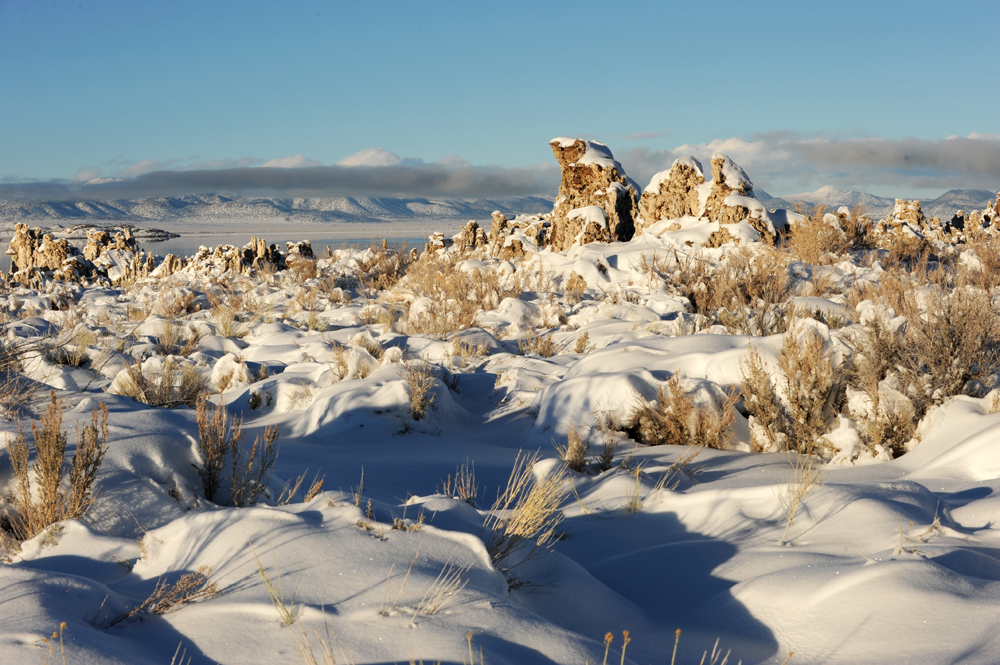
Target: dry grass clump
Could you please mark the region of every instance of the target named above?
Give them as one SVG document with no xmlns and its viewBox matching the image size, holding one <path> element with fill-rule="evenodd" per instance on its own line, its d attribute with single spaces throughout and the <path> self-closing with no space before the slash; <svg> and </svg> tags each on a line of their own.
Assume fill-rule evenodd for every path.
<svg viewBox="0 0 1000 665">
<path fill-rule="evenodd" d="M 411 362 L 405 362 L 405 376 L 410 395 L 411 418 L 416 421 L 423 419 L 434 403 L 434 395 L 431 390 L 433 386 L 436 376 L 430 363 L 424 362 L 417 363 Z"/>
<path fill-rule="evenodd" d="M 197 294 L 192 291 L 187 290 L 179 292 L 173 292 L 163 296 L 158 300 L 154 306 L 154 310 L 162 316 L 169 319 L 174 319 L 182 317 L 194 312 L 200 311 L 201 307 L 197 302 Z"/>
<path fill-rule="evenodd" d="M 300 284 L 310 279 L 315 279 L 318 275 L 317 262 L 313 259 L 298 257 L 291 263 L 290 267 L 294 280 Z"/>
<path fill-rule="evenodd" d="M 564 286 L 564 292 L 567 302 L 574 304 L 580 302 L 586 290 L 587 286 L 586 280 L 576 272 L 572 272 Z"/>
<path fill-rule="evenodd" d="M 236 506 L 254 505 L 267 488 L 278 453 L 276 443 L 279 434 L 274 426 L 265 428 L 263 435 L 257 435 L 248 449 L 245 444 L 245 434 L 242 430 L 242 419 L 231 417 L 224 407 L 211 408 L 205 393 L 197 398 L 197 418 L 199 433 L 199 451 L 203 461 L 197 472 L 201 478 L 206 499 L 213 502 L 221 486 L 224 472 L 228 462 L 230 466 L 230 504 Z"/>
<path fill-rule="evenodd" d="M 656 399 L 651 402 L 640 400 L 631 417 L 632 426 L 627 429 L 636 440 L 647 445 L 689 445 L 723 449 L 727 446 L 735 416 L 734 407 L 737 400 L 735 393 L 729 395 L 718 410 L 699 408 L 692 397 L 683 390 L 680 376 L 675 374 L 663 385 L 658 386 Z"/>
<path fill-rule="evenodd" d="M 539 459 L 539 452 L 531 454 L 518 453 L 506 486 L 493 505 L 483 527 L 487 531 L 486 546 L 492 562 L 505 576 L 521 562 L 540 552 L 555 542 L 556 528 L 563 518 L 559 508 L 567 491 L 566 484 L 567 478 L 565 466 L 537 478 L 532 470 Z M 531 551 L 519 561 L 508 560 L 530 544 Z M 518 585 L 516 581 L 508 577 L 509 584 Z"/>
<path fill-rule="evenodd" d="M 483 358 L 489 355 L 489 346 L 485 343 L 476 344 L 468 342 L 456 337 L 452 342 L 451 355 L 465 358 L 474 359 Z"/>
<path fill-rule="evenodd" d="M 474 464 L 467 459 L 465 463 L 457 467 L 453 478 L 450 473 L 440 486 L 439 493 L 449 496 L 456 497 L 465 502 L 475 506 L 479 491 L 479 487 L 476 481 Z"/>
<path fill-rule="evenodd" d="M 157 372 L 144 372 L 141 361 L 137 360 L 125 368 L 126 376 L 124 380 L 119 381 L 117 386 L 118 394 L 130 397 L 150 406 L 171 408 L 183 405 L 193 406 L 199 395 L 205 391 L 207 380 L 193 364 L 185 365 L 179 372 L 173 359 L 168 358 L 163 363 L 162 369 Z"/>
<path fill-rule="evenodd" d="M 62 404 L 52 391 L 50 395 L 50 402 L 39 422 L 31 424 L 36 461 L 31 467 L 38 499 L 34 500 L 29 476 L 30 447 L 20 428 L 14 440 L 8 438 L 7 446 L 15 481 L 15 488 L 9 497 L 16 513 L 6 516 L 16 539 L 26 540 L 40 533 L 51 524 L 67 519 L 80 519 L 94 502 L 93 487 L 97 473 L 107 449 L 107 407 L 103 404 L 92 412 L 91 423 L 81 428 L 77 426 L 78 443 L 67 476 L 63 469 L 67 440 L 66 433 L 62 429 Z"/>
<path fill-rule="evenodd" d="M 841 255 L 851 248 L 851 238 L 838 226 L 827 222 L 824 218 L 827 213 L 823 205 L 818 205 L 811 214 L 793 226 L 787 240 L 785 246 L 791 255 L 798 260 L 811 265 L 825 265 L 839 261 Z M 854 225 L 851 231 L 857 231 L 858 227 Z"/>
<path fill-rule="evenodd" d="M 265 585 L 271 600 L 284 626 L 290 626 L 295 623 L 297 616 L 295 601 L 298 585 L 293 588 L 290 599 L 286 600 L 284 590 L 282 575 L 273 546 L 271 550 L 276 576 L 272 577 L 266 570 L 257 553 L 251 540 L 249 543 L 257 571 Z"/>
<path fill-rule="evenodd" d="M 589 451 L 590 444 L 588 439 L 581 439 L 575 427 L 572 427 L 567 434 L 567 442 L 564 446 L 556 444 L 556 448 L 568 468 L 577 472 L 585 472 L 587 464 L 587 455 Z"/>
<path fill-rule="evenodd" d="M 523 356 L 529 353 L 534 353 L 541 357 L 551 357 L 555 355 L 557 351 L 551 335 L 542 335 L 533 330 L 529 330 L 525 335 L 518 339 L 519 350 Z"/>
<path fill-rule="evenodd" d="M 200 333 L 196 331 L 192 333 L 191 337 L 187 339 L 184 338 L 184 330 L 179 326 L 168 323 L 161 327 L 159 334 L 155 337 L 157 354 L 162 355 L 175 355 L 188 356 L 196 350 L 201 337 Z"/>
<path fill-rule="evenodd" d="M 824 472 L 821 461 L 816 457 L 810 454 L 798 454 L 792 460 L 790 456 L 791 471 L 785 483 L 775 489 L 786 523 L 780 542 L 783 545 L 795 540 L 788 541 L 789 532 L 795 519 L 807 496 L 824 484 Z"/>
<path fill-rule="evenodd" d="M 90 359 L 88 349 L 95 342 L 94 335 L 91 331 L 81 326 L 76 332 L 72 343 L 61 343 L 47 351 L 46 358 L 51 363 L 77 368 L 84 366 Z"/>
<path fill-rule="evenodd" d="M 140 604 L 113 617 L 104 619 L 101 628 L 111 627 L 140 614 L 151 614 L 160 615 L 181 609 L 183 606 L 213 598 L 219 594 L 218 585 L 210 579 L 213 572 L 210 566 L 201 566 L 194 572 L 183 575 L 172 585 L 160 578 L 152 594 Z"/>
</svg>

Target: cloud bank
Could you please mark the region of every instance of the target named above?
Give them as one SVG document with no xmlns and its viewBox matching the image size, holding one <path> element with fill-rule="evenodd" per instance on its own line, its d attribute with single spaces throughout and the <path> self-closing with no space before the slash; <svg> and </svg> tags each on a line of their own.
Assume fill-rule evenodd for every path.
<svg viewBox="0 0 1000 665">
<path fill-rule="evenodd" d="M 305 165 L 313 161 L 298 156 L 268 162 L 260 166 L 211 169 L 155 170 L 134 175 L 126 171 L 122 180 L 89 181 L 86 185 L 78 181 L 16 182 L 0 182 L 0 198 L 23 198 L 57 200 L 102 199 L 126 199 L 222 192 L 251 196 L 301 196 L 334 197 L 340 196 L 480 198 L 555 194 L 559 180 L 559 170 L 556 164 L 519 168 L 473 166 L 459 158 L 448 158 L 438 163 L 424 163 L 417 160 L 388 160 L 380 155 L 382 164 L 315 166 Z M 93 176 L 92 170 L 82 175 Z"/>
<path fill-rule="evenodd" d="M 71 179 L 29 182 L 0 179 L 0 198 L 23 198 L 61 200 L 136 198 L 222 192 L 248 196 L 312 196 L 439 197 L 462 198 L 556 195 L 560 172 L 555 162 L 528 167 L 473 166 L 459 156 L 450 156 L 431 164 L 412 157 L 403 159 L 382 148 L 369 148 L 327 167 L 301 155 L 269 160 L 247 157 L 241 159 L 144 161 L 114 160 L 107 169 L 84 168 Z M 836 139 L 776 131 L 746 139 L 733 137 L 661 151 L 639 146 L 614 152 L 630 176 L 644 186 L 656 172 L 669 168 L 675 158 L 691 154 L 707 165 L 712 153 L 724 152 L 742 166 L 758 186 L 777 196 L 824 185 L 865 191 L 880 190 L 887 195 L 909 195 L 913 192 L 957 188 L 1000 189 L 1000 135 L 974 133 L 964 137 L 953 136 L 941 140 L 860 138 Z"/>
<path fill-rule="evenodd" d="M 750 140 L 730 138 L 694 145 L 682 145 L 672 150 L 653 150 L 643 147 L 623 151 L 616 156 L 632 177 L 644 185 L 654 173 L 669 167 L 673 160 L 684 155 L 693 155 L 703 161 L 707 170 L 710 156 L 716 152 L 725 153 L 744 168 L 755 183 L 767 189 L 773 188 L 795 191 L 812 186 L 831 185 L 842 189 L 931 190 L 958 188 L 1000 188 L 1000 135 L 972 134 L 966 137 L 955 136 L 940 140 L 863 138 L 842 140 L 805 136 L 789 132 L 774 132 L 755 136 Z"/>
</svg>

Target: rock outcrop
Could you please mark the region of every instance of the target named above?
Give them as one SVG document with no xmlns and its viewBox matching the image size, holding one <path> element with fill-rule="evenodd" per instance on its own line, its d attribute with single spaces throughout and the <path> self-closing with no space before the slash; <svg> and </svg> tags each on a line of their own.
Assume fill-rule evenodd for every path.
<svg viewBox="0 0 1000 665">
<path fill-rule="evenodd" d="M 727 204 L 726 200 L 733 195 L 754 200 L 753 185 L 746 173 L 727 156 L 723 154 L 715 154 L 711 160 L 713 178 L 703 214 L 713 221 L 724 223 L 736 223 L 745 219 L 739 211 L 731 211 L 726 208 L 735 207 L 732 202 Z M 743 201 L 734 201 L 737 205 Z"/>
<path fill-rule="evenodd" d="M 565 250 L 583 237 L 581 216 L 571 217 L 571 211 L 595 205 L 604 211 L 610 239 L 620 241 L 632 239 L 634 231 L 634 218 L 638 210 L 639 188 L 626 174 L 605 144 L 581 139 L 558 138 L 551 141 L 550 145 L 562 171 L 562 178 L 555 207 L 551 215 L 551 235 L 546 239 L 548 246 L 557 251 Z"/>
<path fill-rule="evenodd" d="M 27 282 L 37 278 L 49 278 L 66 281 L 88 281 L 105 277 L 114 284 L 144 273 L 152 267 L 152 257 L 143 258 L 135 240 L 128 231 L 118 232 L 113 236 L 103 231 L 87 231 L 88 243 L 82 252 L 66 239 L 55 239 L 51 233 L 44 233 L 39 229 L 31 229 L 25 224 L 17 224 L 6 254 L 11 256 L 11 280 L 18 282 Z"/>
<path fill-rule="evenodd" d="M 522 259 L 528 251 L 533 252 L 544 246 L 550 234 L 550 224 L 544 216 L 533 215 L 526 217 L 519 216 L 513 220 L 508 220 L 503 213 L 496 210 L 493 214 L 490 233 L 486 237 L 486 253 L 491 257 L 506 261 L 510 261 Z"/>
<path fill-rule="evenodd" d="M 643 192 L 639 203 L 640 217 L 636 224 L 636 231 L 664 219 L 675 219 L 687 216 L 698 217 L 700 210 L 699 189 L 706 183 L 701 163 L 693 157 L 687 156 L 676 159 L 669 170 L 657 173 Z"/>
<path fill-rule="evenodd" d="M 457 246 L 463 251 L 474 251 L 487 245 L 488 240 L 485 231 L 474 221 L 469 221 L 463 228 L 455 241 Z M 499 213 L 493 212 L 494 216 Z"/>
</svg>

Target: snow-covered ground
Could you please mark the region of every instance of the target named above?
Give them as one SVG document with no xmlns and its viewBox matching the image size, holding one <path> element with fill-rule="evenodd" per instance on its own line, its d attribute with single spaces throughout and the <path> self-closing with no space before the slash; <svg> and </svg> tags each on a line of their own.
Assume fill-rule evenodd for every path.
<svg viewBox="0 0 1000 665">
<path fill-rule="evenodd" d="M 696 249 L 720 225 L 689 218 L 653 226 L 631 241 L 532 253 L 514 262 L 451 249 L 422 258 L 401 281 L 380 290 L 373 282 L 378 250 L 340 250 L 308 269 L 236 275 L 205 259 L 173 275 L 116 287 L 49 284 L 38 291 L 17 286 L 0 296 L 9 351 L 34 341 L 44 352 L 20 351 L 20 368 L 35 390 L 0 426 L 8 440 L 41 416 L 53 391 L 61 403 L 71 453 L 95 406 L 107 404 L 108 450 L 96 478 L 96 501 L 82 519 L 59 522 L 21 544 L 8 535 L 0 584 L 0 662 L 33 662 L 65 656 L 72 663 L 166 663 L 179 650 L 191 664 L 308 662 L 367 663 L 597 663 L 606 662 L 670 663 L 679 629 L 676 663 L 696 663 L 716 645 L 736 663 L 818 663 L 992 663 L 1000 652 L 999 414 L 987 376 L 964 395 L 934 400 L 915 432 L 894 451 L 865 437 L 863 398 L 846 389 L 855 411 L 831 416 L 815 458 L 761 445 L 741 398 L 719 448 L 638 444 L 628 422 L 666 385 L 681 386 L 700 412 L 715 418 L 744 380 L 751 350 L 780 385 L 781 350 L 794 339 L 817 339 L 835 369 L 853 358 L 852 336 L 881 315 L 903 328 L 869 293 L 887 278 L 886 254 L 846 253 L 817 267 L 778 252 L 778 272 L 799 315 L 787 332 L 772 322 L 767 335 L 736 334 L 740 326 L 695 310 L 698 265 L 710 272 L 771 251 L 763 246 Z M 276 426 L 280 450 L 265 492 L 255 506 L 231 507 L 228 467 L 214 502 L 205 498 L 196 408 L 147 406 L 133 398 L 136 360 L 154 383 L 168 362 L 205 380 L 211 402 L 242 418 L 248 441 Z M 509 513 L 493 510 L 518 460 L 539 452 L 529 476 L 553 493 L 552 537 L 536 549 L 537 532 L 527 531 L 529 544 L 500 560 L 490 548 Z M 159 613 L 135 609 L 155 592 L 206 566 L 218 594 Z M 591 445 L 581 471 L 567 469 L 558 451 L 575 435 Z M 7 450 L 0 453 L 0 485 L 18 491 Z M 283 486 L 304 474 L 304 483 L 290 502 L 279 501 Z M 321 493 L 303 501 L 315 474 L 325 479 Z M 476 486 L 453 482 L 461 467 L 474 474 Z"/>
</svg>

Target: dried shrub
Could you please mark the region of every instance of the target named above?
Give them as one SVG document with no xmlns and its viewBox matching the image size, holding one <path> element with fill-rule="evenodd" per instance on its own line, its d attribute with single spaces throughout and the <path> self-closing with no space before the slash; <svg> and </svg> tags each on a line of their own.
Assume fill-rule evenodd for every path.
<svg viewBox="0 0 1000 665">
<path fill-rule="evenodd" d="M 160 315 L 169 319 L 175 319 L 200 310 L 200 305 L 196 302 L 197 298 L 197 294 L 191 291 L 183 291 L 178 293 L 174 292 L 169 293 L 160 298 L 154 306 L 154 310 Z"/>
<path fill-rule="evenodd" d="M 411 418 L 416 421 L 423 419 L 434 403 L 434 395 L 431 390 L 436 377 L 431 364 L 424 362 L 418 363 L 406 362 L 405 367 L 405 376 L 410 395 Z"/>
<path fill-rule="evenodd" d="M 836 414 L 836 407 L 843 381 L 833 364 L 830 354 L 826 351 L 824 338 L 812 328 L 800 336 L 793 328 L 785 336 L 782 350 L 777 363 L 784 376 L 786 404 L 789 427 L 789 448 L 805 452 L 811 450 L 816 440 L 825 433 Z"/>
<path fill-rule="evenodd" d="M 760 356 L 754 347 L 750 346 L 748 356 L 741 360 L 741 392 L 744 402 L 744 407 L 748 413 L 751 430 L 751 444 L 757 452 L 785 449 L 788 427 L 786 412 L 782 406 L 770 376 Z"/>
<path fill-rule="evenodd" d="M 590 340 L 589 331 L 585 331 L 577 336 L 574 347 L 574 352 L 578 354 L 583 354 L 588 353 L 593 349 Z"/>
<path fill-rule="evenodd" d="M 631 416 L 632 425 L 627 429 L 633 438 L 647 445 L 690 445 L 723 449 L 727 446 L 735 416 L 734 407 L 737 399 L 735 394 L 729 394 L 719 410 L 699 408 L 692 397 L 686 393 L 681 385 L 681 379 L 676 373 L 663 385 L 658 386 L 656 399 L 650 403 L 642 399 Z"/>
<path fill-rule="evenodd" d="M 230 449 L 231 465 L 230 504 L 238 507 L 254 505 L 266 490 L 276 461 L 278 452 L 276 444 L 278 437 L 277 427 L 272 425 L 256 436 L 248 448 L 245 443 L 244 434 L 231 440 Z"/>
<path fill-rule="evenodd" d="M 966 246 L 966 251 L 971 251 L 978 260 L 978 265 L 973 269 L 969 270 L 966 277 L 968 282 L 986 291 L 991 291 L 1000 285 L 1000 235 L 988 234 L 984 233 L 970 239 Z"/>
<path fill-rule="evenodd" d="M 587 465 L 587 456 L 590 446 L 589 440 L 585 439 L 581 439 L 575 427 L 569 429 L 567 436 L 567 443 L 564 445 L 556 445 L 557 451 L 569 469 L 578 472 L 584 472 Z"/>
<path fill-rule="evenodd" d="M 921 308 L 912 295 L 903 313 L 908 321 L 901 353 L 900 375 L 906 387 L 906 394 L 913 401 L 917 415 L 921 417 L 931 404 L 939 404 L 949 397 L 960 394 L 971 379 L 985 378 L 994 373 L 1000 365 L 997 346 L 1000 341 L 1000 319 L 988 293 L 965 284 L 959 284 L 949 292 L 947 288 L 932 288 L 927 290 Z"/>
<path fill-rule="evenodd" d="M 419 297 L 429 297 L 432 301 L 431 307 L 420 316 L 410 318 L 410 332 L 436 337 L 443 337 L 452 332 L 473 327 L 476 317 L 480 310 L 489 311 L 497 308 L 504 299 L 517 297 L 523 291 L 519 275 L 502 275 L 496 271 L 479 268 L 468 270 L 459 269 L 452 258 L 428 253 L 410 267 L 405 276 L 397 285 L 396 290 L 408 292 Z"/>
<path fill-rule="evenodd" d="M 564 291 L 567 302 L 574 304 L 580 302 L 586 290 L 587 286 L 586 280 L 576 272 L 572 272 L 565 284 Z"/>
<path fill-rule="evenodd" d="M 782 377 L 783 400 L 780 396 L 756 350 L 751 347 L 750 352 L 741 364 L 744 405 L 750 416 L 752 446 L 759 451 L 791 450 L 808 453 L 814 451 L 816 440 L 826 432 L 836 415 L 841 398 L 844 379 L 839 367 L 835 367 L 821 335 L 811 328 L 799 336 L 793 327 L 786 333 L 778 364 Z"/>
<path fill-rule="evenodd" d="M 538 333 L 533 330 L 529 330 L 525 335 L 518 340 L 519 349 L 522 355 L 530 353 L 534 353 L 541 357 L 551 357 L 555 355 L 557 351 L 551 335 L 543 335 Z"/>
<path fill-rule="evenodd" d="M 62 430 L 62 404 L 52 391 L 50 395 L 50 402 L 40 421 L 31 425 L 36 462 L 31 465 L 38 501 L 33 498 L 29 476 L 30 447 L 20 428 L 14 440 L 8 438 L 7 446 L 15 479 L 15 488 L 10 497 L 16 513 L 7 516 L 14 536 L 20 540 L 26 540 L 40 533 L 51 524 L 67 519 L 80 519 L 94 502 L 93 487 L 97 473 L 107 449 L 107 408 L 104 404 L 94 409 L 90 424 L 77 429 L 78 442 L 67 477 L 63 469 L 67 440 L 66 433 Z M 69 485 L 68 495 L 64 487 L 67 481 Z"/>
<path fill-rule="evenodd" d="M 927 265 L 933 247 L 925 238 L 903 233 L 891 235 L 883 241 L 889 245 L 887 254 L 882 259 L 885 264 L 886 268 L 903 267 L 909 266 L 912 271 L 921 264 Z"/>
<path fill-rule="evenodd" d="M 866 209 L 864 205 L 856 205 L 846 217 L 841 217 L 841 226 L 849 243 L 849 248 L 860 249 L 872 249 L 877 245 L 873 234 L 874 230 L 874 222 L 866 215 Z"/>
<path fill-rule="evenodd" d="M 314 259 L 303 258 L 299 257 L 292 262 L 291 271 L 296 282 L 301 283 L 318 276 L 317 263 Z"/>
<path fill-rule="evenodd" d="M 207 380 L 193 364 L 187 364 L 178 373 L 175 361 L 169 358 L 164 361 L 161 371 L 147 373 L 143 370 L 142 363 L 137 360 L 131 365 L 126 367 L 127 377 L 116 386 L 118 394 L 130 397 L 149 406 L 171 408 L 183 405 L 193 406 L 199 396 L 207 387 Z"/>
<path fill-rule="evenodd" d="M 254 505 L 266 489 L 277 457 L 277 430 L 273 426 L 264 429 L 263 436 L 258 435 L 247 450 L 245 442 L 245 434 L 242 429 L 242 419 L 230 416 L 224 407 L 212 408 L 206 393 L 197 398 L 196 415 L 199 432 L 199 452 L 203 461 L 197 471 L 201 478 L 206 499 L 213 502 L 221 486 L 226 465 L 230 464 L 230 504 L 236 506 Z"/>
<path fill-rule="evenodd" d="M 824 218 L 826 214 L 824 206 L 818 205 L 811 214 L 794 226 L 786 242 L 786 247 L 791 255 L 798 260 L 811 265 L 823 265 L 837 262 L 842 254 L 851 247 L 851 241 L 841 228 L 827 222 Z"/>
<path fill-rule="evenodd" d="M 359 260 L 358 281 L 369 296 L 374 298 L 377 293 L 392 288 L 403 276 L 406 272 L 409 264 L 409 256 L 402 245 L 391 244 L 385 239 L 372 239 L 370 253 Z"/>
</svg>

